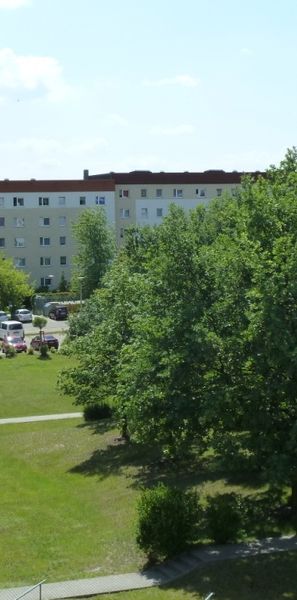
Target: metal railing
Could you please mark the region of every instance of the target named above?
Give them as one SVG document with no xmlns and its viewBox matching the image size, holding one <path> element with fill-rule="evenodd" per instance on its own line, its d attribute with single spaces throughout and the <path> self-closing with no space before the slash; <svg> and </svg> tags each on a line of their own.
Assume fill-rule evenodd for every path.
<svg viewBox="0 0 297 600">
<path fill-rule="evenodd" d="M 19 600 L 35 589 L 39 587 L 39 600 L 42 600 L 42 584 L 45 583 L 46 579 L 44 579 L 35 585 L 30 588 L 25 592 L 16 598 L 15 599 L 15 600 Z"/>
</svg>

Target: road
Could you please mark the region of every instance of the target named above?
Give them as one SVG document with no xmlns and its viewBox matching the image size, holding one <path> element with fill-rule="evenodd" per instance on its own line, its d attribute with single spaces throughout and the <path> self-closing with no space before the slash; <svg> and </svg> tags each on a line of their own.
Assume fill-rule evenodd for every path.
<svg viewBox="0 0 297 600">
<path fill-rule="evenodd" d="M 68 321 L 64 321 L 54 320 L 48 318 L 47 323 L 44 329 L 45 332 L 55 335 L 59 340 L 60 344 L 63 340 L 68 330 L 69 326 Z M 25 339 L 30 343 L 31 338 L 39 334 L 39 328 L 33 327 L 32 323 L 24 323 L 23 325 L 25 333 Z"/>
</svg>

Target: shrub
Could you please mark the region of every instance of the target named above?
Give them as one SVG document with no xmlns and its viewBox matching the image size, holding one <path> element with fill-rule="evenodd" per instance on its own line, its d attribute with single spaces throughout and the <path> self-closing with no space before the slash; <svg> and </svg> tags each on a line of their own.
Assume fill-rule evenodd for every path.
<svg viewBox="0 0 297 600">
<path fill-rule="evenodd" d="M 27 350 L 27 354 L 30 355 L 34 355 L 34 349 L 31 347 L 30 346 Z"/>
<path fill-rule="evenodd" d="M 184 550 L 188 544 L 194 541 L 197 535 L 200 513 L 196 494 L 192 492 L 184 492 L 176 488 L 168 487 L 161 483 L 154 488 L 143 492 L 138 502 L 138 511 L 137 544 L 146 554 L 150 560 L 156 560 L 171 557 Z"/>
<path fill-rule="evenodd" d="M 83 412 L 84 414 L 84 419 L 87 421 L 95 421 L 111 417 L 112 415 L 112 409 L 109 405 L 105 403 L 100 403 L 102 404 L 94 404 L 86 405 Z"/>
<path fill-rule="evenodd" d="M 208 506 L 206 509 L 206 514 L 208 534 L 216 543 L 223 544 L 227 542 L 236 540 L 236 539 L 243 524 L 244 512 L 241 497 L 233 493 L 227 493 L 225 494 L 219 494 L 213 497 L 208 497 Z"/>
<path fill-rule="evenodd" d="M 40 347 L 40 356 L 43 358 L 47 358 L 48 356 L 48 352 L 49 350 L 47 345 L 45 344 L 41 344 Z"/>
<path fill-rule="evenodd" d="M 56 348 L 52 347 L 50 349 L 51 354 L 55 354 L 57 352 Z"/>
<path fill-rule="evenodd" d="M 12 346 L 8 346 L 6 349 L 5 354 L 6 352 L 6 357 L 8 358 L 12 358 L 16 356 L 16 351 L 14 347 Z"/>
</svg>

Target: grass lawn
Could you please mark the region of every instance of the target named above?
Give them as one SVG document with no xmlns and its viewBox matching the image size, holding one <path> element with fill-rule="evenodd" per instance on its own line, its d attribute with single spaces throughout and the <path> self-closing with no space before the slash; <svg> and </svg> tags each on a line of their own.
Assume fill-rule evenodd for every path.
<svg viewBox="0 0 297 600">
<path fill-rule="evenodd" d="M 70 358 L 58 354 L 49 354 L 50 359 L 44 360 L 39 359 L 37 353 L 33 356 L 22 354 L 10 359 L 6 358 L 0 361 L 0 375 L 1 379 L 0 396 L 0 418 L 28 416 L 58 413 L 69 412 L 76 412 L 82 409 L 74 405 L 72 399 L 69 397 L 59 395 L 56 386 L 58 372 L 64 367 L 72 364 Z"/>
<path fill-rule="evenodd" d="M 204 567 L 164 588 L 153 588 L 113 594 L 96 596 L 95 600 L 203 600 L 210 592 L 214 592 L 213 600 L 297 600 L 297 552 L 288 552 L 288 553 L 231 561 Z"/>
</svg>

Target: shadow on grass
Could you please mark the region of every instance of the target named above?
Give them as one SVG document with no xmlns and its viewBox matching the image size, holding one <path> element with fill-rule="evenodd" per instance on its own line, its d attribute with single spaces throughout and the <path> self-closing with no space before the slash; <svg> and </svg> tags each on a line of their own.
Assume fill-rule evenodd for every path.
<svg viewBox="0 0 297 600">
<path fill-rule="evenodd" d="M 204 598 L 211 592 L 215 593 L 212 600 L 297 600 L 297 551 L 288 552 L 228 561 L 203 566 L 191 574 L 161 588 L 164 592 L 174 591 L 186 598 L 188 593 L 192 597 Z"/>
</svg>

